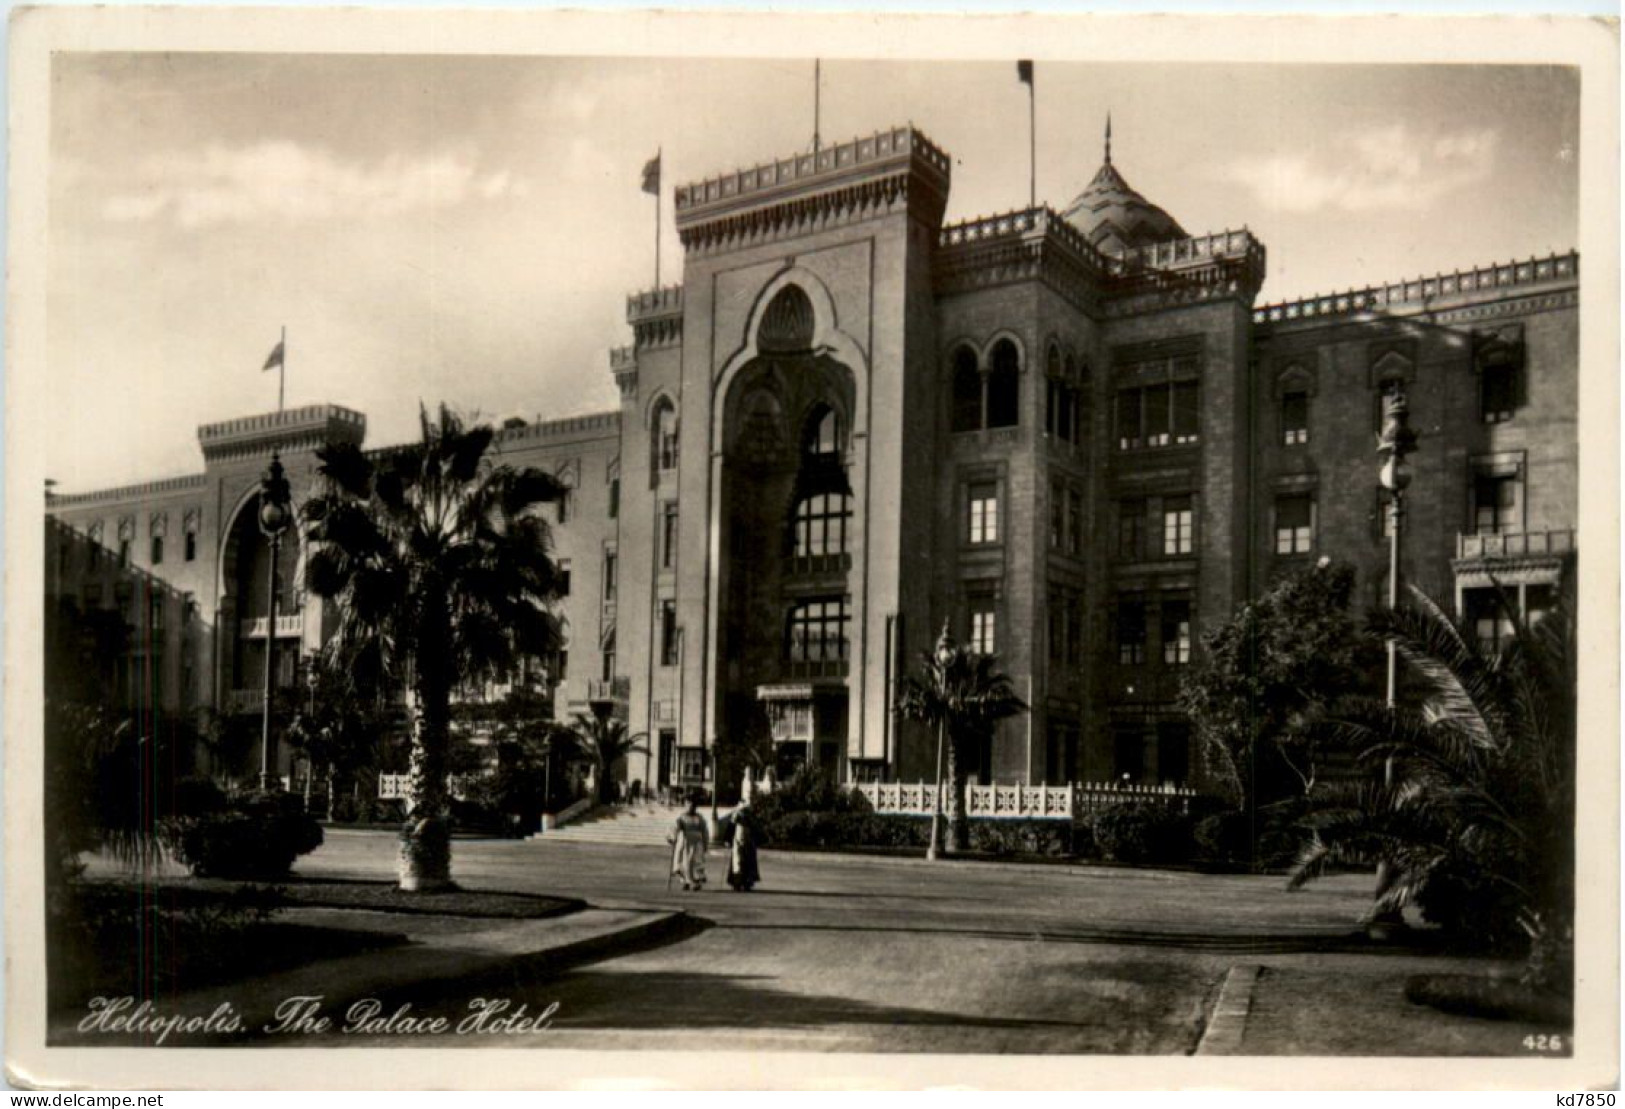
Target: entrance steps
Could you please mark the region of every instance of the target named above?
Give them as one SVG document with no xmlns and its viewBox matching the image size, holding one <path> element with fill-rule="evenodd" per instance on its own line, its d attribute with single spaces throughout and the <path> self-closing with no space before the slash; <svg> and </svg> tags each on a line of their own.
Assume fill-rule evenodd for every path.
<svg viewBox="0 0 1625 1109">
<path fill-rule="evenodd" d="M 682 806 L 641 803 L 634 805 L 607 805 L 598 807 L 563 827 L 547 831 L 531 838 L 554 842 L 570 842 L 665 846 L 667 836 L 672 832 L 676 819 L 684 810 Z"/>
</svg>

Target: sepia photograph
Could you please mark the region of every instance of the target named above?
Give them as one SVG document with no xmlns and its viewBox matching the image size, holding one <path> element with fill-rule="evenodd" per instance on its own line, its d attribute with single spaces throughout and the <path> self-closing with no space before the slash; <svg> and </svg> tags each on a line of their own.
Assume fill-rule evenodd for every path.
<svg viewBox="0 0 1625 1109">
<path fill-rule="evenodd" d="M 974 1085 L 1248 1082 L 1242 1060 L 1278 1060 L 1269 1085 L 1325 1083 L 1294 1063 L 1394 1060 L 1387 1082 L 1529 1084 L 1618 1082 L 1617 312 L 1617 105 L 1587 99 L 1617 86 L 1617 30 L 1491 20 L 1463 40 L 1433 22 L 1390 50 L 1372 21 L 1349 21 L 1346 52 L 1324 23 L 1183 20 L 1163 39 L 1084 20 L 903 20 L 825 29 L 765 16 L 470 19 L 480 36 L 378 12 L 319 40 L 174 14 L 149 25 L 88 13 L 17 29 L 16 79 L 40 82 L 13 144 L 13 304 L 8 459 L 8 668 L 8 1063 L 13 1084 L 177 1086 L 319 1084 L 276 1060 L 350 1048 L 384 1087 L 424 1074 L 422 1049 L 510 1049 L 454 1062 L 450 1084 L 561 1085 L 569 1074 L 641 1074 L 682 1086 L 927 1085 L 952 1055 Z"/>
</svg>

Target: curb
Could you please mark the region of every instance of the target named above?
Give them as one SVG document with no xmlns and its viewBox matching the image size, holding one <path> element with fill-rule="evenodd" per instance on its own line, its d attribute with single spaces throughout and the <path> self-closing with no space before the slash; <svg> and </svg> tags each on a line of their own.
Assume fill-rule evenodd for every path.
<svg viewBox="0 0 1625 1109">
<path fill-rule="evenodd" d="M 1255 991 L 1264 968 L 1258 965 L 1233 965 L 1228 971 L 1222 984 L 1210 1018 L 1195 1050 L 1195 1055 L 1239 1055 L 1247 1023 L 1252 1009 Z"/>
</svg>

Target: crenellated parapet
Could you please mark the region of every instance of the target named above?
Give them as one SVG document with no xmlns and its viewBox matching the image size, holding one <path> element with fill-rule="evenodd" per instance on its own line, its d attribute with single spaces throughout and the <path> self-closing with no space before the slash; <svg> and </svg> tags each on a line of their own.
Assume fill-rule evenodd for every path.
<svg viewBox="0 0 1625 1109">
<path fill-rule="evenodd" d="M 1110 256 L 1111 296 L 1108 314 L 1123 314 L 1222 299 L 1238 299 L 1250 306 L 1264 281 L 1266 270 L 1266 248 L 1247 229 L 1222 231 L 1143 247 Z"/>
<path fill-rule="evenodd" d="M 332 404 L 319 404 L 203 425 L 198 428 L 198 439 L 206 460 L 211 462 L 262 455 L 271 450 L 312 450 L 329 443 L 346 442 L 360 444 L 365 438 L 366 417 L 360 412 Z"/>
<path fill-rule="evenodd" d="M 630 294 L 627 299 L 626 317 L 634 332 L 634 349 L 639 350 L 674 345 L 681 341 L 684 298 L 682 285 L 672 285 Z"/>
<path fill-rule="evenodd" d="M 933 225 L 939 223 L 947 198 L 951 169 L 950 158 L 910 125 L 714 177 L 675 189 L 676 221 L 685 250 L 702 253 L 766 242 L 828 226 L 861 221 L 909 209 Z"/>
<path fill-rule="evenodd" d="M 612 348 L 609 353 L 610 370 L 615 380 L 623 401 L 637 394 L 638 371 L 635 347 L 624 346 L 616 348 Z"/>
<path fill-rule="evenodd" d="M 933 285 L 939 294 L 961 292 L 1025 280 L 1042 280 L 1081 310 L 1096 309 L 1108 260 L 1054 210 L 1043 206 L 960 222 L 940 229 L 933 269 Z"/>
<path fill-rule="evenodd" d="M 85 507 L 96 504 L 154 500 L 197 491 L 206 487 L 207 479 L 203 473 L 79 493 L 63 494 L 46 491 L 46 509 Z"/>
<path fill-rule="evenodd" d="M 1250 302 L 1264 280 L 1265 248 L 1247 231 L 1229 231 L 1160 244 L 1120 254 L 1108 254 L 1093 246 L 1067 219 L 1045 206 L 971 220 L 945 227 L 939 232 L 933 282 L 939 295 L 1027 280 L 1041 280 L 1082 310 L 1114 313 L 1223 297 L 1241 297 Z"/>
<path fill-rule="evenodd" d="M 503 428 L 497 434 L 498 441 L 505 445 L 596 439 L 617 436 L 620 428 L 620 416 L 618 412 L 605 412 L 530 423 L 515 427 Z"/>
<path fill-rule="evenodd" d="M 1487 292 L 1505 291 L 1514 293 L 1533 286 L 1578 283 L 1579 254 L 1573 251 L 1563 254 L 1487 266 L 1441 274 L 1263 306 L 1254 310 L 1254 324 L 1275 324 L 1398 313 L 1438 307 L 1440 302 L 1466 296 L 1480 297 Z"/>
</svg>

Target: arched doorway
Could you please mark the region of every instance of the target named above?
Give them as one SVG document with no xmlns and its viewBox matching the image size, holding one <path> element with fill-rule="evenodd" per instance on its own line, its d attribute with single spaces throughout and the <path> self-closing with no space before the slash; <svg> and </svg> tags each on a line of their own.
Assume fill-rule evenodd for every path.
<svg viewBox="0 0 1625 1109">
<path fill-rule="evenodd" d="M 718 667 L 724 729 L 731 735 L 752 735 L 765 725 L 773 737 L 777 772 L 782 776 L 811 760 L 839 776 L 848 728 L 848 682 L 854 636 L 851 585 L 856 500 L 850 479 L 855 378 L 849 367 L 814 345 L 814 310 L 805 292 L 793 283 L 782 286 L 761 315 L 753 357 L 733 376 L 723 406 L 719 533 L 720 537 Z"/>
</svg>

